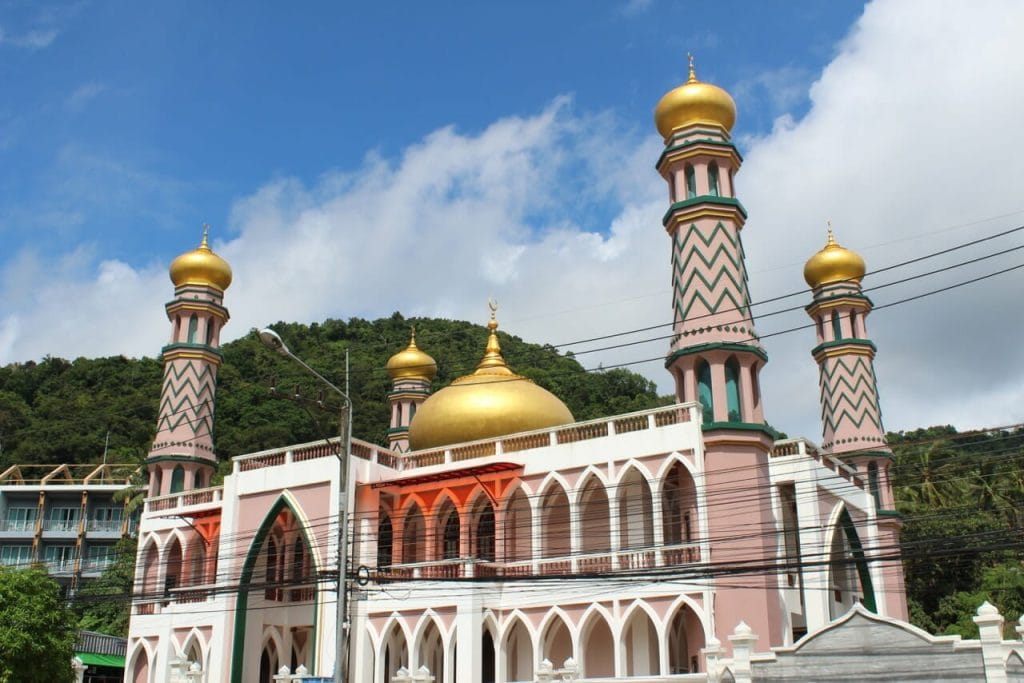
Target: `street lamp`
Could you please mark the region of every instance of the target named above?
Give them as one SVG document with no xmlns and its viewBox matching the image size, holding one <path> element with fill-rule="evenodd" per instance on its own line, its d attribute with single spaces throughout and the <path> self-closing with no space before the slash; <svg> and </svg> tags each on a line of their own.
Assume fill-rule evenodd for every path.
<svg viewBox="0 0 1024 683">
<path fill-rule="evenodd" d="M 338 456 L 340 463 L 339 519 L 337 545 L 338 543 L 338 590 L 336 632 L 336 658 L 334 679 L 336 683 L 343 683 L 348 679 L 344 664 L 347 660 L 348 640 L 346 619 L 347 613 L 348 593 L 346 584 L 347 570 L 347 531 L 348 513 L 347 504 L 349 463 L 351 450 L 352 403 L 348 395 L 291 352 L 278 334 L 269 328 L 260 330 L 259 335 L 262 342 L 271 349 L 291 359 L 339 395 L 344 400 L 343 411 L 340 417 L 340 436 L 343 449 Z"/>
</svg>

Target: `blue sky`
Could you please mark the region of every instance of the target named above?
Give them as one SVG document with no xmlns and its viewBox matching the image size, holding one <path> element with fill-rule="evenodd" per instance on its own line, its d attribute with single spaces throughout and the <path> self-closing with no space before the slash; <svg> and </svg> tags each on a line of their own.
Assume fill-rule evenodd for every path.
<svg viewBox="0 0 1024 683">
<path fill-rule="evenodd" d="M 95 240 L 103 253 L 134 265 L 171 257 L 190 242 L 197 225 L 207 220 L 222 237 L 231 203 L 274 177 L 295 177 L 310 182 L 331 169 L 352 169 L 371 150 L 390 159 L 432 131 L 450 124 L 467 133 L 478 132 L 503 116 L 533 114 L 559 95 L 571 94 L 576 109 L 615 115 L 632 134 L 649 134 L 652 103 L 683 76 L 686 51 L 696 52 L 701 75 L 736 92 L 742 112 L 737 134 L 763 134 L 783 107 L 799 116 L 806 107 L 806 85 L 834 54 L 836 44 L 862 9 L 860 3 L 580 2 L 557 3 L 306 3 L 301 10 L 279 3 L 164 3 L 96 2 L 39 6 L 35 3 L 0 4 L 0 26 L 8 40 L 0 44 L 0 79 L 5 84 L 0 116 L 0 232 L 8 254 L 27 241 L 46 249 Z M 761 80 L 766 73 L 788 79 L 789 94 L 770 91 Z"/>
<path fill-rule="evenodd" d="M 556 344 L 664 323 L 670 319 L 669 243 L 661 224 L 667 189 L 652 167 L 662 147 L 651 118 L 659 97 L 685 78 L 686 52 L 694 52 L 699 77 L 731 91 L 740 112 L 733 136 L 745 158 L 735 183 L 749 217 L 743 236 L 754 302 L 802 290 L 802 263 L 824 243 L 824 220 L 831 219 L 840 242 L 863 253 L 871 270 L 1024 224 L 1024 88 L 1024 60 L 1019 49 L 1024 6 L 1019 0 L 875 0 L 871 2 L 725 2 L 303 3 L 299 12 L 280 3 L 0 2 L 0 364 L 54 356 L 157 355 L 169 332 L 162 305 L 172 295 L 166 268 L 174 256 L 197 245 L 203 222 L 211 223 L 214 246 L 234 267 L 226 341 L 273 321 L 386 316 L 393 312 L 485 321 L 489 296 L 499 299 L 502 327 L 531 341 Z M 1015 272 L 874 313 L 869 321 L 887 426 L 896 430 L 941 422 L 967 427 L 1024 421 L 1024 316 L 1017 315 L 1024 271 Z M 768 421 L 792 434 L 820 435 L 811 332 L 774 333 L 806 325 L 803 293 L 782 303 L 796 310 L 773 316 L 755 311 L 770 359 L 762 380 Z M 659 339 L 589 355 L 587 344 L 568 345 L 588 367 L 625 363 L 672 391 L 661 361 L 668 342 Z M 1020 251 L 872 292 L 879 307 L 1018 263 Z M 1016 235 L 864 281 L 872 287 L 1021 243 Z"/>
</svg>

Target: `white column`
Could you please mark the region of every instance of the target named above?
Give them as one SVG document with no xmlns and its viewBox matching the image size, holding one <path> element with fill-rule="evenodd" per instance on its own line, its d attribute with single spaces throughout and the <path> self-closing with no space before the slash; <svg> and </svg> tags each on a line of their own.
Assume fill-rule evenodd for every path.
<svg viewBox="0 0 1024 683">
<path fill-rule="evenodd" d="M 446 675 L 445 680 L 453 680 L 457 683 L 472 683 L 479 681 L 482 668 L 482 653 L 483 617 L 479 594 L 474 592 L 471 597 L 461 600 L 457 608 L 454 639 L 457 645 L 457 661 L 455 662 L 454 679 Z M 446 665 L 449 666 L 450 657 L 446 657 Z"/>
<path fill-rule="evenodd" d="M 620 565 L 619 557 L 618 553 L 621 546 L 619 504 L 618 496 L 616 495 L 618 487 L 613 486 L 610 492 L 606 489 L 606 494 L 608 498 L 609 528 L 609 538 L 612 554 L 612 569 L 618 569 Z"/>
<path fill-rule="evenodd" d="M 794 490 L 797 507 L 797 518 L 801 558 L 808 557 L 823 559 L 828 558 L 829 548 L 824 545 L 829 530 L 823 529 L 818 509 L 818 492 L 813 482 L 797 481 L 794 486 Z M 812 632 L 822 627 L 829 622 L 829 604 L 831 592 L 829 588 L 828 577 L 828 562 L 817 562 L 814 566 L 802 568 L 804 612 L 808 632 Z"/>
</svg>

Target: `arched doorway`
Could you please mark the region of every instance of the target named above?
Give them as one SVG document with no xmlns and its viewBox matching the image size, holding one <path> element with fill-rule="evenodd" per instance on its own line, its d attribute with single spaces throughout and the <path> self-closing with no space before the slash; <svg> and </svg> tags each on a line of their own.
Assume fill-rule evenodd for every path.
<svg viewBox="0 0 1024 683">
<path fill-rule="evenodd" d="M 480 683 L 495 683 L 497 674 L 496 663 L 496 653 L 494 640 L 490 630 L 485 628 L 482 635 L 481 644 L 481 662 Z"/>
<path fill-rule="evenodd" d="M 583 676 L 587 678 L 610 678 L 615 676 L 615 646 L 610 626 L 603 616 L 595 610 L 586 621 L 580 635 L 580 647 L 583 669 Z"/>
<path fill-rule="evenodd" d="M 657 631 L 649 615 L 642 609 L 637 608 L 626 622 L 619 648 L 620 656 L 624 658 L 624 668 L 626 676 L 649 676 L 660 675 L 660 656 Z"/>
<path fill-rule="evenodd" d="M 381 656 L 382 677 L 379 683 L 390 683 L 401 667 L 409 668 L 411 664 L 409 657 L 408 645 L 404 632 L 396 621 L 389 629 L 383 641 Z"/>
<path fill-rule="evenodd" d="M 534 681 L 535 661 L 532 639 L 528 630 L 522 620 L 517 618 L 509 630 L 506 637 L 504 650 L 506 657 L 506 680 L 510 682 L 527 681 Z"/>
<path fill-rule="evenodd" d="M 700 652 L 705 646 L 703 625 L 694 611 L 687 604 L 683 604 L 678 607 L 671 620 L 667 636 L 667 645 L 669 657 L 669 674 L 696 673 L 700 671 Z"/>
</svg>

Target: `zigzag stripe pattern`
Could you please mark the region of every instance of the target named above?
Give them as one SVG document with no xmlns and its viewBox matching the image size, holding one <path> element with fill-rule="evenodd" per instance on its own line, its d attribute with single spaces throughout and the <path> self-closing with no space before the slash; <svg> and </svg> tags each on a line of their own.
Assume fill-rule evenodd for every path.
<svg viewBox="0 0 1024 683">
<path fill-rule="evenodd" d="M 194 440 L 197 435 L 212 435 L 216 373 L 216 368 L 204 361 L 188 359 L 178 359 L 165 365 L 164 381 L 157 430 L 170 440 Z M 182 430 L 186 434 L 175 434 Z"/>
<path fill-rule="evenodd" d="M 826 444 L 849 441 L 876 441 L 884 436 L 872 361 L 865 355 L 825 358 L 819 367 L 819 381 L 821 393 L 823 440 Z"/>
<path fill-rule="evenodd" d="M 750 303 L 741 242 L 719 221 L 707 236 L 694 222 L 684 231 L 677 229 L 674 234 L 672 263 L 673 273 L 674 309 L 678 321 L 685 321 L 690 317 L 713 315 L 724 309 L 734 314 L 726 321 L 701 321 L 705 324 L 735 323 L 748 320 Z"/>
</svg>

